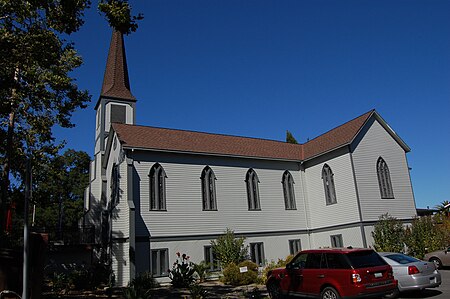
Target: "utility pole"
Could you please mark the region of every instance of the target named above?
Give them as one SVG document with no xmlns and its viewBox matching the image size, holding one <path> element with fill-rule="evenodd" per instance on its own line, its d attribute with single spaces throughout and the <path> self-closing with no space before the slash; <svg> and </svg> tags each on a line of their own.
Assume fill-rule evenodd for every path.
<svg viewBox="0 0 450 299">
<path fill-rule="evenodd" d="M 26 164 L 25 183 L 25 191 L 24 214 L 24 236 L 23 259 L 23 286 L 22 299 L 29 299 L 29 230 L 28 225 L 29 219 L 28 221 L 29 202 L 31 201 L 32 193 L 31 194 L 32 186 L 32 177 L 31 160 L 28 156 Z"/>
</svg>

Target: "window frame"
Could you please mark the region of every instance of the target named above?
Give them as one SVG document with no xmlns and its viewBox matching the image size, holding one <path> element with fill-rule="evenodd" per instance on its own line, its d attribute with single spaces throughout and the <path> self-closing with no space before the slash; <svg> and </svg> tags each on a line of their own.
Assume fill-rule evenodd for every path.
<svg viewBox="0 0 450 299">
<path fill-rule="evenodd" d="M 205 262 L 209 264 L 209 269 L 206 271 L 211 272 L 216 272 L 221 270 L 220 264 L 213 250 L 213 246 L 209 245 L 205 245 L 207 246 L 204 246 L 204 258 Z"/>
<path fill-rule="evenodd" d="M 301 239 L 290 239 L 292 240 L 288 240 L 290 254 L 293 255 L 294 255 L 301 251 L 302 249 L 301 243 Z"/>
<path fill-rule="evenodd" d="M 257 211 L 261 210 L 259 191 L 259 184 L 260 182 L 256 172 L 253 168 L 251 168 L 247 171 L 246 175 L 246 179 L 245 180 L 247 189 L 248 209 L 250 211 Z"/>
<path fill-rule="evenodd" d="M 158 248 L 156 249 L 151 249 L 151 253 L 150 260 L 151 263 L 150 268 L 150 272 L 152 273 L 153 277 L 167 277 L 169 274 L 169 252 L 168 248 Z M 153 257 L 154 251 L 157 255 L 156 259 L 157 261 L 156 270 L 157 270 L 155 274 L 154 272 Z M 162 265 L 161 258 L 161 253 L 164 252 L 165 254 L 165 258 L 164 265 Z"/>
<path fill-rule="evenodd" d="M 331 168 L 328 164 L 324 164 L 323 168 L 322 169 L 322 178 L 324 186 L 326 205 L 332 205 L 337 203 L 337 199 L 335 186 L 334 179 L 334 174 Z"/>
<path fill-rule="evenodd" d="M 150 199 L 149 204 L 149 211 L 167 211 L 166 196 L 166 180 L 167 176 L 163 167 L 159 163 L 155 163 L 152 167 L 149 173 L 149 195 Z M 158 188 L 155 187 L 158 186 Z"/>
<path fill-rule="evenodd" d="M 294 186 L 295 182 L 294 182 L 292 174 L 287 170 L 283 173 L 282 179 L 283 195 L 284 195 L 285 207 L 286 210 L 296 210 L 296 203 Z"/>
<path fill-rule="evenodd" d="M 119 202 L 120 188 L 120 179 L 119 166 L 115 163 L 114 163 L 111 171 L 110 194 L 110 199 L 112 208 L 116 207 L 117 206 Z"/>
<path fill-rule="evenodd" d="M 258 265 L 258 267 L 262 267 L 265 266 L 266 261 L 265 263 L 264 243 L 262 242 L 253 242 L 249 244 L 250 246 L 250 257 L 252 261 Z"/>
<path fill-rule="evenodd" d="M 377 173 L 378 183 L 380 191 L 380 195 L 382 199 L 395 199 L 390 174 L 389 168 L 385 160 L 380 156 L 377 161 L 376 167 Z"/>
<path fill-rule="evenodd" d="M 333 235 L 330 235 L 331 247 L 333 248 L 337 248 L 344 247 L 343 237 L 342 234 L 337 234 Z"/>
<path fill-rule="evenodd" d="M 217 180 L 214 171 L 207 165 L 202 171 L 201 178 L 200 176 L 202 187 L 202 205 L 203 211 L 217 211 L 217 201 L 215 181 Z"/>
</svg>

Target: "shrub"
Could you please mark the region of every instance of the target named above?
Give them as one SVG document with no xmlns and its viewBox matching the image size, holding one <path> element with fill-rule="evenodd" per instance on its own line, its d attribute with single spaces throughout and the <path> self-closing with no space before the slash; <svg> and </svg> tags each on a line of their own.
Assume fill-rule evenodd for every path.
<svg viewBox="0 0 450 299">
<path fill-rule="evenodd" d="M 208 292 L 200 285 L 197 283 L 193 283 L 189 288 L 189 289 L 192 299 L 202 299 L 207 298 L 207 296 Z"/>
<path fill-rule="evenodd" d="M 147 271 L 147 272 L 140 273 L 139 276 L 136 277 L 130 282 L 129 287 L 133 287 L 142 289 L 147 290 L 149 290 L 159 286 L 158 282 L 154 279 L 151 273 Z"/>
<path fill-rule="evenodd" d="M 262 279 L 262 283 L 265 284 L 266 283 L 267 277 L 268 272 L 274 269 L 278 268 L 285 267 L 287 263 L 288 263 L 292 260 L 294 256 L 292 255 L 288 255 L 285 260 L 281 259 L 277 259 L 279 260 L 276 262 L 272 260 L 271 262 L 267 264 L 263 271 Z"/>
<path fill-rule="evenodd" d="M 240 238 L 236 238 L 233 231 L 227 228 L 227 229 L 224 235 L 218 237 L 216 241 L 210 241 L 214 252 L 222 267 L 225 268 L 231 263 L 237 264 L 243 261 L 247 258 L 248 254 L 248 246 L 244 246 L 244 242 L 245 238 L 241 237 Z"/>
<path fill-rule="evenodd" d="M 408 254 L 412 255 L 422 260 L 427 250 L 431 252 L 439 249 L 443 246 L 448 245 L 443 243 L 444 238 L 441 230 L 437 226 L 435 222 L 432 217 L 428 216 L 424 217 L 416 217 L 410 227 L 406 228 L 405 233 L 405 242 L 408 248 Z"/>
<path fill-rule="evenodd" d="M 395 252 L 404 252 L 404 230 L 402 222 L 386 213 L 379 217 L 379 221 L 375 225 L 372 234 L 374 241 L 374 248 L 376 251 Z"/>
<path fill-rule="evenodd" d="M 194 274 L 195 272 L 194 265 L 189 259 L 190 257 L 185 254 L 180 255 L 177 251 L 177 258 L 173 265 L 172 270 L 169 270 L 169 277 L 173 286 L 176 287 L 189 287 L 195 280 Z"/>
<path fill-rule="evenodd" d="M 208 275 L 208 271 L 210 268 L 210 264 L 209 264 L 204 261 L 202 261 L 198 264 L 193 264 L 196 275 L 197 275 L 200 282 L 204 282 Z"/>
<path fill-rule="evenodd" d="M 223 272 L 223 277 L 220 279 L 223 283 L 235 286 L 247 285 L 259 282 L 258 272 L 258 268 L 257 264 L 247 260 L 242 262 L 237 265 L 235 263 L 231 263 L 225 268 Z M 240 273 L 240 267 L 247 267 L 247 272 Z"/>
<path fill-rule="evenodd" d="M 129 288 L 125 288 L 123 292 L 123 295 L 125 299 L 150 299 L 151 297 L 150 290 L 147 290 L 136 287 L 127 287 Z"/>
</svg>

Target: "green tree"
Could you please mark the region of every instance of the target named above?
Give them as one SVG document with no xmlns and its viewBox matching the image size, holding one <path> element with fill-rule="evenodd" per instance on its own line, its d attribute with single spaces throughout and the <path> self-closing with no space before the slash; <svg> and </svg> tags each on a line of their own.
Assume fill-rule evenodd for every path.
<svg viewBox="0 0 450 299">
<path fill-rule="evenodd" d="M 248 246 L 244 246 L 245 237 L 236 238 L 233 231 L 227 228 L 225 234 L 220 236 L 215 240 L 211 241 L 212 249 L 221 265 L 224 269 L 226 267 L 231 263 L 238 264 L 246 259 L 248 255 Z"/>
<path fill-rule="evenodd" d="M 404 246 L 404 230 L 402 222 L 386 213 L 379 217 L 379 221 L 375 225 L 372 234 L 374 241 L 374 246 L 375 250 L 379 251 L 394 252 L 403 252 Z"/>
<path fill-rule="evenodd" d="M 448 216 L 450 211 L 450 202 L 448 200 L 444 200 L 439 204 L 435 206 L 435 210 L 436 209 L 443 215 Z"/>
<path fill-rule="evenodd" d="M 294 144 L 298 144 L 297 140 L 295 138 L 290 131 L 286 130 L 286 142 L 289 143 Z"/>
<path fill-rule="evenodd" d="M 67 40 L 70 34 L 77 31 L 83 23 L 84 10 L 90 7 L 91 0 L 75 0 L 71 1 L 51 0 L 20 1 L 0 0 L 0 150 L 0 233 L 3 233 L 6 205 L 11 192 L 11 181 L 20 183 L 24 174 L 25 159 L 31 158 L 33 167 L 38 168 L 61 149 L 63 145 L 56 143 L 52 130 L 54 126 L 69 128 L 74 126 L 69 119 L 75 110 L 85 107 L 90 98 L 87 91 L 80 90 L 71 76 L 71 72 L 82 64 L 82 60 L 75 50 L 73 43 Z M 127 1 L 115 0 L 102 0 L 99 5 L 100 10 L 114 28 L 127 34 L 137 29 L 136 21 L 143 16 L 131 16 L 131 10 Z"/>
<path fill-rule="evenodd" d="M 416 217 L 413 221 L 412 225 L 406 228 L 405 235 L 405 242 L 408 248 L 408 253 L 420 259 L 424 257 L 425 253 L 437 250 L 443 246 L 448 244 L 443 244 L 444 237 L 441 231 L 434 220 L 432 216 L 426 216 L 422 217 Z"/>
</svg>

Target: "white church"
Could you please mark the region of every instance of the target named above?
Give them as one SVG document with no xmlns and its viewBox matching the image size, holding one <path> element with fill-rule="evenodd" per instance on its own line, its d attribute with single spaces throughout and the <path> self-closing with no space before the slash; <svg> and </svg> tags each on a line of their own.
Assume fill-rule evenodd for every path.
<svg viewBox="0 0 450 299">
<path fill-rule="evenodd" d="M 117 286 L 124 286 L 141 272 L 150 271 L 159 281 L 168 281 L 168 270 L 179 252 L 189 254 L 193 262 L 213 262 L 214 258 L 210 243 L 229 228 L 238 236 L 245 236 L 250 258 L 262 267 L 268 261 L 283 258 L 301 249 L 345 246 L 368 247 L 373 245 L 372 230 L 380 215 L 388 213 L 408 224 L 416 214 L 416 210 L 406 155 L 410 148 L 374 109 L 303 144 L 292 144 L 278 141 L 136 125 L 136 100 L 130 89 L 123 37 L 119 32 L 113 32 L 101 93 L 96 106 L 95 156 L 90 168 L 90 183 L 85 196 L 85 222 L 96 225 L 96 242 L 102 245 L 102 256 L 111 262 Z"/>
</svg>

